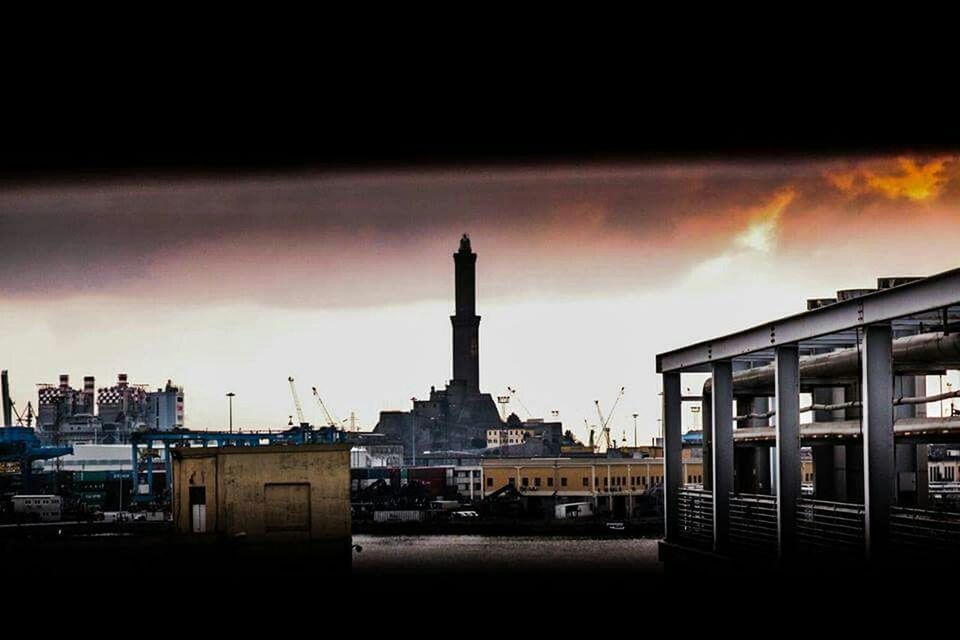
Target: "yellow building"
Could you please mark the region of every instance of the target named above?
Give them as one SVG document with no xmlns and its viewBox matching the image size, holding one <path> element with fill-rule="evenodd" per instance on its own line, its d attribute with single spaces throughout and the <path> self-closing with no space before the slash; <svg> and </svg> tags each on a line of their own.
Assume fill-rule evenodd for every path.
<svg viewBox="0 0 960 640">
<path fill-rule="evenodd" d="M 527 498 L 542 499 L 557 503 L 591 501 L 601 510 L 606 509 L 622 515 L 633 514 L 636 502 L 635 497 L 645 493 L 648 489 L 663 482 L 663 458 L 597 458 L 492 458 L 483 460 L 484 496 L 511 484 Z M 690 484 L 702 484 L 702 464 L 698 462 L 684 462 L 684 475 Z"/>
<path fill-rule="evenodd" d="M 329 540 L 349 540 L 351 535 L 349 445 L 278 445 L 249 447 L 179 448 L 173 450 L 173 518 L 181 533 L 216 533 L 231 536 L 242 534 L 254 538 Z"/>
<path fill-rule="evenodd" d="M 637 495 L 643 494 L 653 486 L 663 484 L 663 458 L 562 457 L 558 458 L 491 458 L 483 460 L 483 489 L 485 497 L 507 485 L 512 485 L 528 498 L 548 498 L 560 502 L 591 501 L 599 508 L 624 513 L 633 513 Z M 689 448 L 682 451 L 683 483 L 692 488 L 701 488 L 704 482 L 701 452 L 699 448 Z M 803 483 L 812 490 L 813 476 L 812 460 L 802 460 L 801 468 Z"/>
</svg>

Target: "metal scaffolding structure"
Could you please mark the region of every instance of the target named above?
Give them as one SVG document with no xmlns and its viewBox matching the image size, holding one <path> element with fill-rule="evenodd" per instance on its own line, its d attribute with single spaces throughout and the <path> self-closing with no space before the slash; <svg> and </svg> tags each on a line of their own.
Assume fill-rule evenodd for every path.
<svg viewBox="0 0 960 640">
<path fill-rule="evenodd" d="M 839 291 L 836 299 L 808 300 L 808 311 L 657 355 L 656 370 L 662 375 L 665 448 L 665 534 L 661 555 L 699 549 L 723 556 L 775 553 L 781 560 L 794 561 L 804 554 L 844 553 L 872 560 L 888 558 L 906 548 L 960 548 L 960 536 L 946 534 L 960 532 L 960 514 L 928 508 L 927 445 L 960 441 L 960 421 L 954 416 L 926 417 L 926 404 L 950 396 L 925 394 L 925 376 L 960 368 L 960 268 L 928 277 L 879 279 L 877 289 Z M 704 477 L 703 490 L 683 486 L 681 429 L 683 373 L 710 373 L 702 394 Z M 816 479 L 813 498 L 802 495 L 801 446 L 811 446 Z M 801 408 L 800 393 L 813 393 L 813 403 Z M 800 425 L 801 412 L 813 411 L 814 422 Z"/>
</svg>

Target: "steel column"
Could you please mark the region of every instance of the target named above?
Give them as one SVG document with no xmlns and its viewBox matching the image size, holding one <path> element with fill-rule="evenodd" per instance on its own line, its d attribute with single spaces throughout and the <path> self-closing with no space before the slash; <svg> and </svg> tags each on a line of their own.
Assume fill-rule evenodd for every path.
<svg viewBox="0 0 960 640">
<path fill-rule="evenodd" d="M 889 531 L 890 508 L 896 499 L 893 419 L 893 404 L 892 332 L 889 325 L 868 325 L 864 333 L 862 386 L 863 394 L 862 412 L 864 461 L 864 490 L 866 554 L 868 558 L 876 558 L 882 555 L 886 549 Z"/>
<path fill-rule="evenodd" d="M 712 363 L 712 456 L 714 547 L 715 552 L 723 552 L 727 549 L 729 540 L 729 502 L 730 494 L 733 490 L 734 470 L 733 435 L 733 398 L 732 365 L 729 360 Z"/>
<path fill-rule="evenodd" d="M 138 454 L 137 441 L 135 438 L 131 438 L 131 469 L 130 473 L 131 481 L 131 486 L 135 492 L 139 481 L 138 466 Z"/>
<path fill-rule="evenodd" d="M 778 521 L 778 554 L 781 559 L 790 558 L 794 553 L 796 546 L 796 523 L 797 503 L 801 496 L 801 476 L 799 418 L 799 355 L 797 345 L 788 345 L 776 347 L 775 370 L 776 414 L 775 418 L 777 455 L 776 474 L 776 486 Z"/>
<path fill-rule="evenodd" d="M 917 464 L 917 445 L 910 443 L 895 445 L 895 460 L 896 504 L 903 506 L 917 506 L 918 481 Z M 895 397 L 917 397 L 916 388 L 916 376 L 894 376 L 894 391 Z M 916 410 L 919 405 L 899 405 L 894 407 L 894 419 L 916 417 Z"/>
<path fill-rule="evenodd" d="M 838 459 L 836 453 L 837 447 L 832 444 L 826 445 L 816 445 L 812 447 L 812 451 L 814 475 L 814 497 L 821 500 L 838 500 L 838 476 L 842 474 L 843 468 L 837 465 Z M 813 402 L 817 404 L 831 404 L 843 402 L 843 388 L 827 387 L 813 389 L 812 396 Z M 842 420 L 844 414 L 843 410 L 832 411 L 814 410 L 813 415 L 815 422 L 828 422 L 836 420 Z"/>
<path fill-rule="evenodd" d="M 927 507 L 929 502 L 929 478 L 928 474 L 929 448 L 927 444 L 916 445 L 917 495 L 917 506 L 921 508 Z M 927 391 L 926 376 L 921 375 L 916 377 L 915 382 L 915 391 L 918 396 L 925 396 Z M 914 408 L 916 417 L 927 417 L 927 409 L 926 405 L 918 405 Z"/>
<path fill-rule="evenodd" d="M 679 494 L 683 480 L 682 458 L 681 401 L 681 374 L 677 372 L 662 373 L 663 389 L 663 403 L 662 414 L 664 437 L 664 460 L 665 516 L 666 538 L 668 542 L 677 542 L 679 538 Z"/>
<path fill-rule="evenodd" d="M 702 447 L 701 454 L 702 458 L 703 484 L 704 491 L 712 491 L 713 483 L 712 442 L 713 437 L 712 432 L 713 415 L 712 398 L 712 392 L 704 391 L 702 395 L 701 407 L 703 428 L 702 433 Z"/>
<path fill-rule="evenodd" d="M 169 442 L 164 441 L 164 446 L 165 458 L 164 456 L 165 468 L 165 483 L 168 497 L 172 502 L 172 459 L 171 459 Z"/>
</svg>

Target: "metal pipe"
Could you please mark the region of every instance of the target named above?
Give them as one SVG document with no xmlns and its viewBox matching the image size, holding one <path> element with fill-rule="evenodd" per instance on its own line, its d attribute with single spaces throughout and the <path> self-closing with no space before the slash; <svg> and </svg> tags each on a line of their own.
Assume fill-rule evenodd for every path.
<svg viewBox="0 0 960 640">
<path fill-rule="evenodd" d="M 960 390 L 923 397 L 908 397 L 893 399 L 892 406 L 925 404 L 955 397 L 960 397 Z M 861 407 L 862 403 L 858 400 L 834 404 L 813 404 L 800 408 L 801 413 L 813 411 L 833 411 L 855 407 Z M 760 419 L 765 419 L 776 415 L 776 411 L 772 410 L 764 413 L 752 413 L 733 417 L 735 421 L 742 421 Z"/>
<path fill-rule="evenodd" d="M 918 374 L 960 368 L 960 333 L 933 332 L 898 338 L 892 341 L 894 374 Z M 803 357 L 800 361 L 801 386 L 807 389 L 818 386 L 836 386 L 857 381 L 862 354 L 862 348 L 851 347 L 830 352 Z M 774 386 L 774 367 L 772 364 L 736 372 L 733 377 L 735 395 L 772 395 Z M 703 391 L 710 392 L 712 382 L 707 379 Z"/>
<path fill-rule="evenodd" d="M 960 416 L 937 418 L 898 418 L 894 420 L 894 434 L 899 439 L 910 439 L 931 442 L 953 442 L 960 434 Z M 837 439 L 847 440 L 861 437 L 860 419 L 838 421 L 804 423 L 800 425 L 800 434 L 803 441 L 813 443 L 819 440 Z M 734 429 L 734 441 L 738 443 L 774 442 L 775 438 L 775 427 Z"/>
</svg>

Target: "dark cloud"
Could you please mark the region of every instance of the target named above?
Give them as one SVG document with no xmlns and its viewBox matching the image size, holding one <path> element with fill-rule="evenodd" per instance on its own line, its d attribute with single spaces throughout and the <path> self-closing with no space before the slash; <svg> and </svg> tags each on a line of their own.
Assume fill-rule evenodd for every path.
<svg viewBox="0 0 960 640">
<path fill-rule="evenodd" d="M 7 297 L 28 298 L 99 294 L 147 298 L 172 296 L 186 302 L 245 299 L 281 304 L 344 306 L 390 303 L 449 294 L 449 255 L 463 230 L 475 235 L 487 277 L 482 284 L 493 295 L 532 290 L 561 293 L 641 287 L 670 277 L 687 264 L 724 250 L 733 235 L 779 190 L 790 186 L 797 194 L 782 217 L 787 227 L 805 219 L 815 227 L 832 207 L 836 216 L 850 210 L 849 197 L 824 176 L 851 168 L 826 161 L 757 164 L 717 162 L 617 168 L 603 167 L 365 175 L 322 175 L 61 185 L 0 191 L 0 237 L 4 238 L 4 272 L 0 292 Z"/>
</svg>

